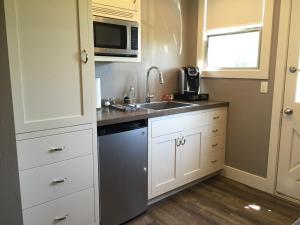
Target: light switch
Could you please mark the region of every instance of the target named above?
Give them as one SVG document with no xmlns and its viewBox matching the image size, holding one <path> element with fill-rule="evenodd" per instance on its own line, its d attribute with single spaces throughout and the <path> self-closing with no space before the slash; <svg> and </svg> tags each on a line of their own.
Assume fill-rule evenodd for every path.
<svg viewBox="0 0 300 225">
<path fill-rule="evenodd" d="M 265 94 L 268 93 L 268 82 L 266 81 L 262 81 L 261 84 L 261 88 L 260 92 Z"/>
</svg>

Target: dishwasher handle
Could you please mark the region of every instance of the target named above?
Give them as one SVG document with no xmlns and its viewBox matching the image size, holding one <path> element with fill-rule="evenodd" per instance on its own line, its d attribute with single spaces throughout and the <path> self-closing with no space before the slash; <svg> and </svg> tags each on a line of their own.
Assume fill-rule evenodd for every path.
<svg viewBox="0 0 300 225">
<path fill-rule="evenodd" d="M 97 132 L 98 130 L 98 136 L 103 136 L 112 134 L 125 132 L 127 131 L 134 130 L 142 128 L 147 127 L 147 120 L 137 120 L 139 121 L 134 121 L 130 122 L 115 124 L 111 125 L 103 126 L 98 127 Z"/>
</svg>

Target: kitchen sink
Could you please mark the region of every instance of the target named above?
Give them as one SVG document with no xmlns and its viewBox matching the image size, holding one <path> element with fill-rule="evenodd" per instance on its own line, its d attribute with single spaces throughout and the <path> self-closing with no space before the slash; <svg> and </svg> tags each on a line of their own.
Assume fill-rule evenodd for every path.
<svg viewBox="0 0 300 225">
<path fill-rule="evenodd" d="M 158 110 L 164 110 L 171 109 L 182 108 L 196 106 L 195 104 L 185 103 L 180 102 L 176 102 L 168 101 L 170 102 L 165 101 L 163 102 L 157 102 L 147 103 L 139 104 L 138 107 L 143 109 Z"/>
</svg>

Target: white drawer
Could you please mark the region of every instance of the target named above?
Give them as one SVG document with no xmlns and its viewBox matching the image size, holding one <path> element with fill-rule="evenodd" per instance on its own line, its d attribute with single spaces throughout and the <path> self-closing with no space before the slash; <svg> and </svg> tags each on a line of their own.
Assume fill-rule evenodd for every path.
<svg viewBox="0 0 300 225">
<path fill-rule="evenodd" d="M 204 153 L 209 153 L 214 151 L 223 150 L 225 149 L 225 135 L 219 135 L 221 136 L 210 137 L 212 138 L 207 138 L 203 140 L 204 144 Z"/>
<path fill-rule="evenodd" d="M 206 117 L 207 114 L 205 112 L 201 112 L 201 113 L 192 114 L 188 115 L 188 114 L 178 116 L 169 118 L 165 118 L 163 116 L 162 119 L 157 121 L 153 121 L 151 126 L 152 130 L 152 137 L 156 137 L 174 133 L 181 131 L 186 130 L 197 128 L 207 124 Z"/>
<path fill-rule="evenodd" d="M 208 112 L 207 113 L 207 124 L 218 123 L 220 123 L 226 121 L 227 114 L 227 110 L 226 108 L 222 108 L 220 109 L 215 110 Z"/>
<path fill-rule="evenodd" d="M 223 151 L 215 151 L 217 152 L 212 152 L 206 155 L 202 158 L 203 160 L 203 164 L 204 172 L 207 173 L 212 173 L 217 171 L 223 169 L 225 161 L 225 152 Z"/>
<path fill-rule="evenodd" d="M 24 225 L 55 225 L 53 224 L 62 225 L 89 225 L 95 223 L 94 200 L 94 189 L 88 189 L 62 198 L 49 202 L 45 204 L 34 207 L 23 211 L 23 215 Z M 57 220 L 62 219 L 60 222 Z"/>
<path fill-rule="evenodd" d="M 19 166 L 19 170 L 23 170 L 40 166 L 46 165 L 57 162 L 90 154 L 92 153 L 92 130 L 83 130 L 81 131 L 61 134 L 43 137 L 25 140 L 17 141 L 18 159 Z"/>
<path fill-rule="evenodd" d="M 23 209 L 25 209 L 63 196 L 69 194 L 88 188 L 93 187 L 93 156 L 89 155 L 84 157 L 53 164 L 46 166 L 23 171 L 20 171 L 20 181 L 22 204 Z"/>
<path fill-rule="evenodd" d="M 218 124 L 214 124 L 207 126 L 203 127 L 204 137 L 205 138 L 216 137 L 214 136 L 224 135 L 226 131 L 226 124 L 224 123 L 216 123 Z"/>
</svg>

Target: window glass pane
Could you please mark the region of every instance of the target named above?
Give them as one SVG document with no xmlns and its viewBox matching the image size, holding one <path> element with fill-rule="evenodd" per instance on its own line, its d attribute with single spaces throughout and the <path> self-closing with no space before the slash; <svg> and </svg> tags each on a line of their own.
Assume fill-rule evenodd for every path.
<svg viewBox="0 0 300 225">
<path fill-rule="evenodd" d="M 208 68 L 258 68 L 260 45 L 260 31 L 252 31 L 248 32 L 240 33 L 217 35 L 213 36 L 208 36 L 208 41 L 207 58 L 206 62 Z"/>
</svg>

